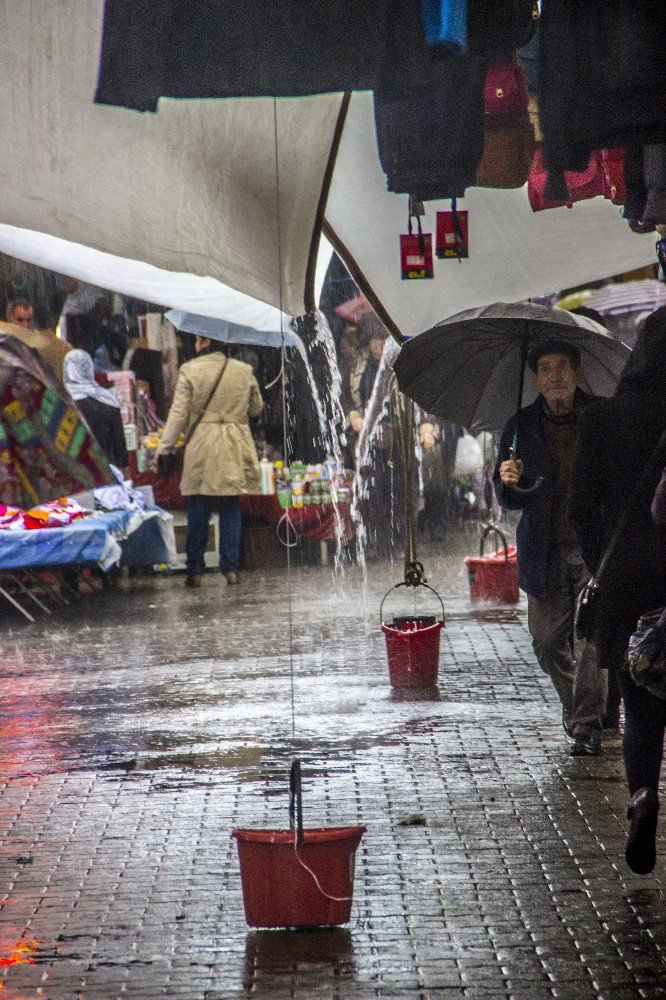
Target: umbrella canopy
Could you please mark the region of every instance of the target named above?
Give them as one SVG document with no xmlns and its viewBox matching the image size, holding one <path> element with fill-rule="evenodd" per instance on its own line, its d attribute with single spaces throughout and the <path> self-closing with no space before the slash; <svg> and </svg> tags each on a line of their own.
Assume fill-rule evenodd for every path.
<svg viewBox="0 0 666 1000">
<path fill-rule="evenodd" d="M 69 494 L 116 482 L 105 456 L 67 394 L 60 388 L 51 372 L 41 364 L 35 352 L 17 339 L 3 334 L 0 338 L 0 502 L 28 508 L 40 502 L 47 502 Z"/>
<path fill-rule="evenodd" d="M 595 290 L 588 298 L 585 305 L 602 313 L 620 313 L 638 311 L 653 311 L 666 304 L 666 284 L 654 279 L 612 283 Z"/>
<path fill-rule="evenodd" d="M 612 394 L 631 351 L 615 340 L 593 320 L 557 309 L 526 303 L 497 303 L 490 306 L 461 312 L 407 342 L 402 348 L 394 366 L 400 389 L 428 412 L 463 425 L 475 433 L 485 430 L 499 430 L 516 411 L 524 367 L 525 348 L 534 346 L 539 340 L 556 339 L 575 344 L 581 351 L 583 361 L 584 387 L 596 395 L 607 396 Z M 530 385 L 523 396 L 523 405 L 534 400 L 536 394 Z"/>
<path fill-rule="evenodd" d="M 290 328 L 291 320 L 285 316 L 283 322 L 283 333 L 280 329 L 280 315 L 278 310 L 270 310 L 275 313 L 274 322 L 276 329 L 270 330 L 261 330 L 227 321 L 185 312 L 173 308 L 165 314 L 165 318 L 179 331 L 202 336 L 227 344 L 241 344 L 281 348 L 283 341 L 286 348 L 298 347 L 298 338 Z"/>
</svg>

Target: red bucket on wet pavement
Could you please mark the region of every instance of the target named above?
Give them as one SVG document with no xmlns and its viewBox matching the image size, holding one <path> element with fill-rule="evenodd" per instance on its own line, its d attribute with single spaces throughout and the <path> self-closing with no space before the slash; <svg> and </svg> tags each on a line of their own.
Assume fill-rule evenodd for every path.
<svg viewBox="0 0 666 1000">
<path fill-rule="evenodd" d="M 350 921 L 353 892 L 355 853 L 366 829 L 362 826 L 303 829 L 303 843 L 295 851 L 295 831 L 289 830 L 235 829 L 232 834 L 237 840 L 245 914 L 249 926 L 266 928 L 340 925 Z"/>
<path fill-rule="evenodd" d="M 387 654 L 390 682 L 393 687 L 416 686 L 427 687 L 436 685 L 438 673 L 440 645 L 440 633 L 444 623 L 430 616 L 394 618 L 392 624 L 382 622 L 381 628 L 386 640 Z"/>
<path fill-rule="evenodd" d="M 481 541 L 479 557 L 465 557 L 469 577 L 470 597 L 473 603 L 488 601 L 512 604 L 518 603 L 519 597 L 517 551 L 515 546 L 507 546 L 506 539 L 503 533 L 493 526 L 485 528 Z M 503 546 L 491 555 L 484 555 L 484 545 L 486 537 L 491 531 L 501 539 Z"/>
</svg>

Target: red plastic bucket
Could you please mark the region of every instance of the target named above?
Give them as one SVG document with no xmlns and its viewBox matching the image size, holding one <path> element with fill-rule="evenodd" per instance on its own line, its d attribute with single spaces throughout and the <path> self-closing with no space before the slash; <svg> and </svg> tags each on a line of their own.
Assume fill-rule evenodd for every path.
<svg viewBox="0 0 666 1000">
<path fill-rule="evenodd" d="M 290 830 L 235 829 L 232 834 L 237 840 L 245 914 L 249 926 L 267 928 L 340 925 L 348 922 L 351 916 L 354 876 L 355 852 L 366 829 L 362 826 L 306 829 L 302 831 L 303 843 L 295 850 L 296 831 Z"/>
<path fill-rule="evenodd" d="M 514 604 L 519 602 L 517 555 L 515 546 L 507 547 L 506 538 L 502 532 L 494 526 L 488 526 L 484 531 L 481 540 L 479 557 L 468 557 L 464 559 L 468 571 L 471 602 L 476 603 L 486 601 Z M 486 538 L 491 531 L 502 540 L 503 548 L 488 556 L 484 555 L 484 546 Z"/>
<path fill-rule="evenodd" d="M 424 625 L 418 618 L 410 619 L 402 619 L 399 623 L 389 624 L 382 621 L 381 628 L 385 636 L 390 682 L 393 687 L 413 686 L 428 687 L 436 684 L 438 675 L 440 644 L 440 633 L 443 626 L 442 620 Z"/>
</svg>

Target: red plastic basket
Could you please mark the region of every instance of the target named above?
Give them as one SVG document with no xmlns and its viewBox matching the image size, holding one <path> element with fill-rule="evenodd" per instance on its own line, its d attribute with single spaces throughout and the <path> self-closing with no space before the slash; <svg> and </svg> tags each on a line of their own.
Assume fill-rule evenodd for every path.
<svg viewBox="0 0 666 1000">
<path fill-rule="evenodd" d="M 507 546 L 506 536 L 496 527 L 491 525 L 484 530 L 481 540 L 479 557 L 466 557 L 465 561 L 468 571 L 471 602 L 476 603 L 486 601 L 514 604 L 519 602 L 517 555 L 516 546 Z M 490 533 L 497 535 L 502 542 L 503 548 L 488 556 L 484 555 L 485 540 Z"/>
</svg>

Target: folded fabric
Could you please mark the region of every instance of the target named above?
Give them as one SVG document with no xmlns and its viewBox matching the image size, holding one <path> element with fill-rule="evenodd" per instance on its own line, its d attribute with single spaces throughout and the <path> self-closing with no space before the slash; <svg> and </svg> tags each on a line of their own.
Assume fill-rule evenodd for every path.
<svg viewBox="0 0 666 1000">
<path fill-rule="evenodd" d="M 0 530 L 39 530 L 47 528 L 64 527 L 85 516 L 86 512 L 78 503 L 70 498 L 60 498 L 59 500 L 39 505 L 27 511 L 18 508 L 0 504 Z"/>
<path fill-rule="evenodd" d="M 132 482 L 128 481 L 127 483 L 98 488 L 94 490 L 95 508 L 108 511 L 117 510 L 129 510 L 139 511 L 144 510 L 147 504 L 145 495 L 141 491 L 134 488 Z"/>
</svg>

